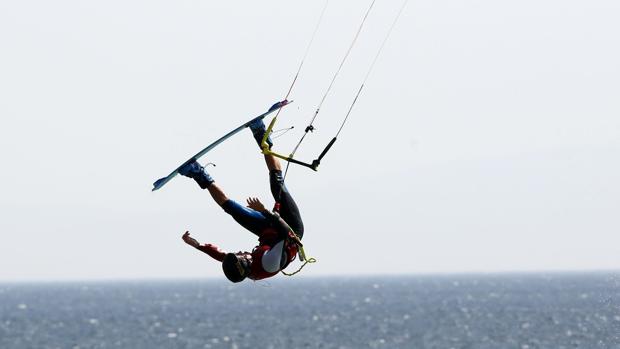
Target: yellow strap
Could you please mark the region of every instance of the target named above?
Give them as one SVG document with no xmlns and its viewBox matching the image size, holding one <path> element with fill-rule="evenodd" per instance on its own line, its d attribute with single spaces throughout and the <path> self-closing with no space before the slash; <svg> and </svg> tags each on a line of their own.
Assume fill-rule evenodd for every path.
<svg viewBox="0 0 620 349">
<path fill-rule="evenodd" d="M 287 157 L 287 156 L 276 153 L 270 150 L 267 141 L 268 138 L 273 131 L 273 128 L 277 120 L 277 114 L 272 120 L 266 130 L 261 141 L 261 145 L 260 145 L 262 153 L 265 155 L 271 155 L 286 161 L 288 161 L 292 158 L 293 154 Z"/>
<path fill-rule="evenodd" d="M 298 273 L 308 264 L 317 262 L 316 258 L 310 257 L 311 258 L 306 258 L 305 252 L 302 245 L 300 248 L 299 252 L 301 257 L 304 261 L 304 262 L 298 270 L 290 274 L 283 271 L 285 270 L 281 270 L 282 274 L 286 275 L 287 276 L 292 276 Z"/>
<path fill-rule="evenodd" d="M 317 260 L 316 259 L 311 257 L 312 258 L 307 259 L 298 270 L 294 272 L 289 274 L 289 273 L 284 272 L 284 270 L 280 271 L 283 272 L 281 273 L 287 276 L 293 276 L 298 273 L 308 264 L 317 262 Z"/>
</svg>

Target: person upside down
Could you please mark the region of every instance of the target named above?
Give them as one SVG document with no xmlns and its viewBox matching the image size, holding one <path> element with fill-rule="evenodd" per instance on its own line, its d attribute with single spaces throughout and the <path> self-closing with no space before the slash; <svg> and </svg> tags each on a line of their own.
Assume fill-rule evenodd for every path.
<svg viewBox="0 0 620 349">
<path fill-rule="evenodd" d="M 294 260 L 299 248 L 300 241 L 304 232 L 304 227 L 299 210 L 289 191 L 285 185 L 280 161 L 272 155 L 263 155 L 269 172 L 270 189 L 276 202 L 274 212 L 268 211 L 258 198 L 248 198 L 246 207 L 228 198 L 221 188 L 215 183 L 213 179 L 199 163 L 195 161 L 191 162 L 179 169 L 181 175 L 194 179 L 202 189 L 207 189 L 215 202 L 239 224 L 257 236 L 259 244 L 251 252 L 226 253 L 213 244 L 202 244 L 192 237 L 188 231 L 183 234 L 182 238 L 185 243 L 207 254 L 218 261 L 222 262 L 223 271 L 228 280 L 236 283 L 248 278 L 252 280 L 259 280 L 274 276 L 289 265 Z M 255 139 L 260 146 L 266 130 L 263 122 L 260 118 L 249 125 Z M 266 138 L 270 149 L 273 144 L 270 138 Z M 272 108 L 280 107 L 280 103 L 276 103 Z"/>
</svg>

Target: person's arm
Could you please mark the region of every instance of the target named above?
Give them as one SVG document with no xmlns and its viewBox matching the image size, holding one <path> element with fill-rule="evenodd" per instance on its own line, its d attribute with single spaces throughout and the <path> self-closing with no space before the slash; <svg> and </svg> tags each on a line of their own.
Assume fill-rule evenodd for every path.
<svg viewBox="0 0 620 349">
<path fill-rule="evenodd" d="M 216 260 L 222 262 L 225 256 L 226 256 L 226 252 L 223 251 L 216 246 L 211 244 L 205 244 L 201 245 L 197 240 L 190 236 L 189 232 L 187 231 L 183 234 L 182 238 L 184 242 L 193 247 L 207 254 Z"/>
</svg>

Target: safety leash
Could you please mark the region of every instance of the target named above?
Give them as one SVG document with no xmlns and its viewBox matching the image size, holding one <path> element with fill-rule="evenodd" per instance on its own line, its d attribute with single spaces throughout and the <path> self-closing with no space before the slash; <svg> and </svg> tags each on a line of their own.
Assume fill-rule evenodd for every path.
<svg viewBox="0 0 620 349">
<path fill-rule="evenodd" d="M 306 256 L 303 245 L 299 239 L 295 234 L 289 234 L 289 236 L 298 247 L 298 253 L 300 260 L 304 262 L 299 268 L 299 269 L 292 273 L 288 273 L 283 270 L 281 270 L 282 274 L 286 275 L 287 276 L 293 276 L 300 272 L 304 267 L 308 264 L 316 263 L 318 261 L 316 259 L 312 257 L 308 258 Z"/>
<path fill-rule="evenodd" d="M 315 263 L 317 260 L 314 258 L 310 258 L 304 262 L 298 270 L 292 273 L 288 273 L 283 270 L 280 272 L 286 276 L 293 276 L 300 272 L 307 264 Z"/>
</svg>

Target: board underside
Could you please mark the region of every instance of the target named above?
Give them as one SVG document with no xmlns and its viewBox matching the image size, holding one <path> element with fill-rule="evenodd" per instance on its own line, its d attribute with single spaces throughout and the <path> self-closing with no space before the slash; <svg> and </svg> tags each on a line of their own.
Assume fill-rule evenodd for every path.
<svg viewBox="0 0 620 349">
<path fill-rule="evenodd" d="M 263 119 L 272 113 L 289 104 L 293 101 L 285 101 L 281 106 L 277 108 L 273 108 L 262 114 L 250 120 L 238 127 L 228 133 L 212 143 L 190 158 L 179 166 L 167 176 L 159 179 L 153 183 L 153 187 L 152 191 L 155 191 L 161 188 L 178 174 L 178 170 L 189 162 L 196 161 L 201 157 L 214 148 L 226 140 L 247 127 L 253 122 L 259 119 Z"/>
</svg>

